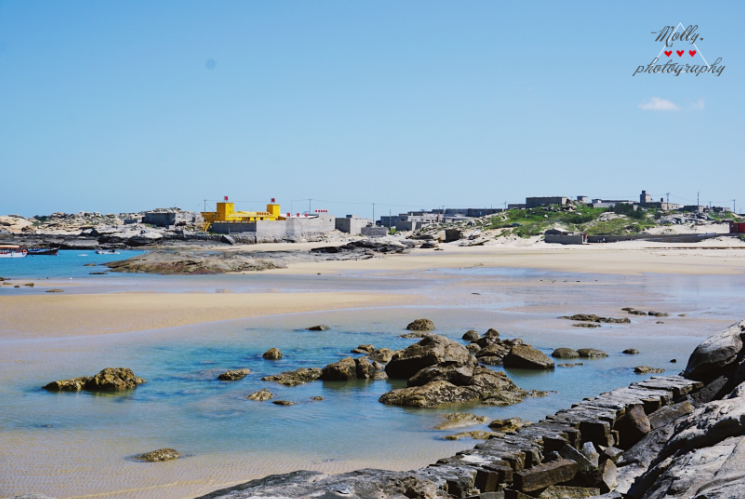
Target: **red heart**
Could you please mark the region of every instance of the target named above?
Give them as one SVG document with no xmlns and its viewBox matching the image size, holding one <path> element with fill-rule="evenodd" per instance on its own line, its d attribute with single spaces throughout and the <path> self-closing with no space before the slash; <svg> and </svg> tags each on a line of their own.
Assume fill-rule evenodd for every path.
<svg viewBox="0 0 745 499">
<path fill-rule="evenodd" d="M 679 57 L 680 57 L 686 52 L 683 50 L 677 50 L 676 52 Z"/>
<path fill-rule="evenodd" d="M 666 56 L 670 57 L 672 53 L 672 51 L 666 51 L 664 52 Z"/>
<path fill-rule="evenodd" d="M 695 50 L 690 50 L 689 53 L 691 57 L 695 56 L 696 52 Z"/>
</svg>

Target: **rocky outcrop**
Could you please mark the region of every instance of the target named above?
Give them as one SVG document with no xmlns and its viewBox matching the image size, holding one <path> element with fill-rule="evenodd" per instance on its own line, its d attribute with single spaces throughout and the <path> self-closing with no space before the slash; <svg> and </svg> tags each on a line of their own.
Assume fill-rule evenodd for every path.
<svg viewBox="0 0 745 499">
<path fill-rule="evenodd" d="M 629 318 L 619 318 L 603 317 L 593 314 L 577 314 L 570 316 L 561 316 L 560 319 L 566 319 L 575 321 L 579 321 L 601 323 L 610 323 L 627 324 L 631 322 Z"/>
<path fill-rule="evenodd" d="M 376 369 L 367 357 L 354 358 L 349 357 L 324 367 L 319 378 L 324 381 L 345 381 L 359 379 L 375 379 Z"/>
<path fill-rule="evenodd" d="M 745 330 L 745 321 L 706 342 L 691 356 L 688 366 L 692 375 L 709 381 L 680 376 L 655 377 L 587 399 L 531 425 L 523 426 L 492 423 L 498 433 L 474 447 L 421 469 L 407 472 L 365 470 L 337 475 L 303 472 L 272 476 L 208 495 L 203 498 L 241 499 L 262 496 L 293 498 L 332 495 L 358 499 L 374 497 L 384 499 L 411 497 L 434 499 L 457 497 L 547 499 L 551 498 L 596 497 L 607 499 L 720 499 L 745 497 L 745 388 L 738 368 L 745 354 L 742 350 L 732 351 L 733 335 Z M 462 395 L 462 388 L 445 381 L 435 381 L 443 393 Z M 733 383 L 734 387 L 719 397 L 723 387 Z M 719 364 L 720 370 L 707 368 Z"/>
<path fill-rule="evenodd" d="M 412 331 L 431 331 L 435 329 L 434 323 L 428 319 L 417 319 L 407 325 L 406 329 Z"/>
<path fill-rule="evenodd" d="M 152 273 L 166 275 L 204 275 L 266 270 L 271 269 L 286 268 L 286 264 L 266 258 L 262 259 L 251 253 L 211 253 L 154 251 L 127 259 L 104 264 L 115 272 L 138 273 Z"/>
<path fill-rule="evenodd" d="M 242 379 L 246 376 L 251 373 L 250 369 L 245 368 L 243 369 L 239 369 L 235 370 L 227 371 L 219 375 L 218 378 L 219 380 L 228 381 L 234 381 Z"/>
<path fill-rule="evenodd" d="M 580 357 L 579 353 L 573 349 L 567 348 L 559 348 L 555 349 L 551 356 L 556 358 L 567 359 L 575 359 Z"/>
<path fill-rule="evenodd" d="M 465 347 L 459 343 L 439 335 L 428 335 L 419 342 L 393 354 L 385 369 L 389 377 L 393 379 L 406 379 L 412 377 L 424 368 L 440 364 L 445 364 L 449 366 L 459 366 L 470 365 L 474 363 L 473 358 Z"/>
<path fill-rule="evenodd" d="M 273 375 L 263 377 L 261 380 L 275 382 L 290 387 L 297 386 L 318 379 L 321 375 L 323 371 L 319 368 L 300 368 L 294 371 L 288 371 Z"/>
<path fill-rule="evenodd" d="M 127 368 L 105 368 L 96 375 L 89 377 L 81 377 L 64 380 L 54 381 L 42 387 L 49 391 L 78 391 L 82 390 L 93 391 L 117 391 L 133 389 L 139 385 L 145 383 L 144 379 L 135 376 L 132 370 Z"/>
<path fill-rule="evenodd" d="M 169 448 L 162 448 L 135 456 L 136 459 L 149 462 L 157 462 L 177 459 L 182 456 L 177 450 Z"/>
</svg>

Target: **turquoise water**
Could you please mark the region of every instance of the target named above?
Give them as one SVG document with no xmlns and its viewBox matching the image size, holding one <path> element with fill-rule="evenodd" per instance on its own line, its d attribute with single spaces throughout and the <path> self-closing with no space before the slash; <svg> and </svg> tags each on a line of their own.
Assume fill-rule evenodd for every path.
<svg viewBox="0 0 745 499">
<path fill-rule="evenodd" d="M 101 264 L 125 259 L 145 253 L 140 250 L 120 250 L 120 255 L 102 255 L 96 254 L 95 250 L 60 250 L 57 256 L 27 256 L 26 258 L 0 259 L 0 277 L 6 277 L 20 279 L 63 279 L 96 277 L 89 274 L 93 272 L 101 272 L 108 269 L 105 267 L 88 267 L 83 265 L 87 263 Z"/>
<path fill-rule="evenodd" d="M 465 410 L 494 419 L 516 416 L 534 421 L 592 395 L 650 377 L 633 374 L 635 365 L 662 367 L 671 375 L 683 369 L 689 354 L 702 339 L 745 316 L 742 279 L 738 276 L 637 276 L 633 278 L 553 273 L 544 271 L 472 269 L 400 277 L 357 273 L 317 276 L 271 275 L 171 277 L 147 276 L 88 276 L 78 271 L 87 259 L 72 252 L 58 260 L 66 265 L 38 261 L 38 265 L 59 265 L 50 277 L 79 279 L 89 291 L 139 289 L 174 291 L 230 289 L 236 292 L 376 289 L 427 295 L 429 301 L 422 305 L 296 314 L 218 322 L 162 330 L 57 339 L 0 340 L 0 496 L 35 490 L 59 497 L 105 494 L 109 497 L 190 497 L 227 484 L 267 474 L 305 468 L 339 471 L 370 465 L 401 469 L 420 466 L 474 445 L 474 440 L 445 441 L 443 435 L 486 426 L 444 431 L 433 430 L 441 413 Z M 521 388 L 550 391 L 548 395 L 508 407 L 450 406 L 425 410 L 386 406 L 376 401 L 382 393 L 404 385 L 401 381 L 314 382 L 291 389 L 259 378 L 300 367 L 321 367 L 351 355 L 350 350 L 362 343 L 399 350 L 417 341 L 400 337 L 407 322 L 422 317 L 433 319 L 439 333 L 459 341 L 465 330 L 497 328 L 505 338 L 518 337 L 549 354 L 555 347 L 598 348 L 610 353 L 607 359 L 565 361 L 585 365 L 544 372 L 507 369 L 507 373 Z M 49 393 L 39 387 L 52 380 L 94 374 L 103 367 L 129 367 L 149 382 L 125 394 Z M 633 317 L 631 325 L 608 325 L 592 330 L 574 328 L 558 315 L 583 312 L 620 317 L 624 305 L 670 312 L 669 318 Z M 171 446 L 191 456 L 154 468 L 132 460 L 133 454 Z M 298 403 L 290 408 L 246 399 L 247 394 L 268 387 L 276 398 Z M 237 382 L 218 382 L 217 375 L 225 370 L 248 367 L 253 373 Z M 260 355 L 275 346 L 285 353 L 281 361 L 265 361 Z M 310 332 L 303 328 L 320 322 L 332 326 L 328 332 Z M 642 354 L 630 357 L 621 353 L 625 348 L 637 348 Z M 16 271 L 0 275 L 23 278 L 29 275 Z"/>
</svg>

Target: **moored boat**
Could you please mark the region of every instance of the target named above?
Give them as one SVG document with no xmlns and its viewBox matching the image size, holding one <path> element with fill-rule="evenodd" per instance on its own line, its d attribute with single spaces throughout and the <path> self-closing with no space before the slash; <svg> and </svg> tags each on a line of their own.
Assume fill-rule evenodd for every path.
<svg viewBox="0 0 745 499">
<path fill-rule="evenodd" d="M 32 248 L 28 250 L 28 256 L 57 256 L 58 254 L 59 248 Z"/>
<path fill-rule="evenodd" d="M 95 253 L 102 255 L 116 255 L 121 254 L 115 250 L 111 249 L 100 249 L 95 251 L 97 252 Z"/>
<path fill-rule="evenodd" d="M 27 256 L 28 252 L 25 248 L 21 248 L 20 246 L 0 245 L 0 258 L 21 258 Z"/>
</svg>

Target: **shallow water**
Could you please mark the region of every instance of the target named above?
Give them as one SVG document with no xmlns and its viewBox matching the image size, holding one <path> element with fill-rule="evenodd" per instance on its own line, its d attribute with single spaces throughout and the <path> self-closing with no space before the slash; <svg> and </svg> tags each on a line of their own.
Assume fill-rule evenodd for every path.
<svg viewBox="0 0 745 499">
<path fill-rule="evenodd" d="M 380 288 L 428 295 L 426 305 L 288 315 L 211 323 L 164 330 L 46 340 L 0 340 L 0 496 L 35 491 L 59 497 L 188 497 L 267 474 L 302 469 L 342 471 L 365 466 L 405 469 L 421 466 L 474 445 L 474 440 L 446 441 L 441 436 L 460 431 L 433 431 L 439 413 L 466 410 L 493 418 L 517 416 L 535 421 L 586 397 L 650 377 L 633 374 L 633 366 L 648 365 L 679 373 L 692 349 L 704 338 L 745 316 L 742 278 L 722 276 L 660 276 L 609 277 L 522 270 L 466 269 L 401 277 L 354 273 L 326 277 L 253 275 L 179 279 L 131 276 L 100 287 L 145 283 L 165 290 L 206 289 L 218 285 L 250 292 L 272 287 L 283 290 Z M 425 316 L 435 321 L 438 333 L 458 340 L 466 330 L 497 328 L 504 337 L 519 337 L 548 353 L 555 347 L 597 347 L 611 354 L 607 359 L 566 361 L 585 365 L 545 372 L 506 370 L 515 383 L 526 389 L 550 390 L 549 395 L 508 407 L 453 406 L 430 410 L 406 409 L 379 404 L 378 396 L 403 382 L 316 382 L 292 388 L 259 380 L 263 376 L 300 367 L 321 367 L 348 355 L 359 343 L 398 349 L 416 342 L 399 337 L 408 321 Z M 93 374 L 104 367 L 127 366 L 149 381 L 130 393 L 111 395 L 48 393 L 38 388 L 50 380 Z M 671 312 L 670 318 L 632 317 L 631 325 L 608 325 L 592 330 L 574 328 L 558 315 L 586 312 L 620 317 L 623 305 Z M 132 455 L 162 447 L 173 447 L 190 455 L 185 459 L 155 464 L 135 462 Z M 277 398 L 298 402 L 290 408 L 244 398 L 259 388 L 270 388 Z M 215 379 L 221 371 L 244 367 L 254 372 L 239 382 L 222 382 Z M 260 354 L 276 346 L 286 355 L 281 361 L 265 361 Z M 332 326 L 328 332 L 309 332 L 303 328 L 320 322 Z M 642 352 L 632 357 L 619 353 L 630 346 Z M 309 399 L 320 394 L 322 402 Z"/>
</svg>

